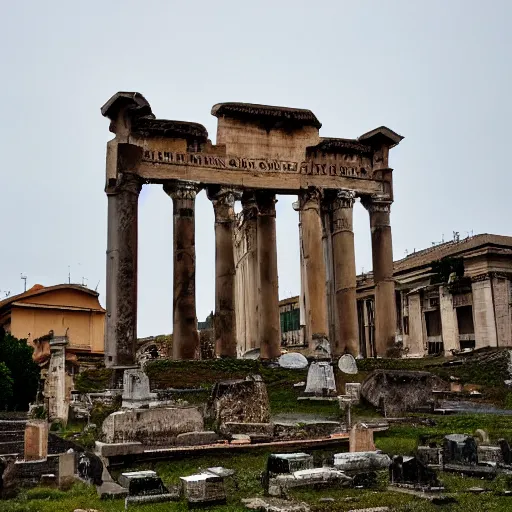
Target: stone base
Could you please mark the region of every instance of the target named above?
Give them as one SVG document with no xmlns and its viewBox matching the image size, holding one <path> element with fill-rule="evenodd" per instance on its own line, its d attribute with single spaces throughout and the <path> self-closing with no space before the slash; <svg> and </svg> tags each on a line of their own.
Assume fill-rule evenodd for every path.
<svg viewBox="0 0 512 512">
<path fill-rule="evenodd" d="M 105 457 L 109 457 L 139 454 L 144 452 L 144 448 L 141 442 L 137 442 L 115 443 L 105 443 L 97 441 L 95 443 L 95 453 L 100 456 Z"/>
<path fill-rule="evenodd" d="M 176 446 L 191 446 L 206 445 L 215 443 L 220 439 L 217 433 L 213 431 L 197 431 L 195 432 L 188 432 L 180 434 L 176 437 Z"/>
</svg>

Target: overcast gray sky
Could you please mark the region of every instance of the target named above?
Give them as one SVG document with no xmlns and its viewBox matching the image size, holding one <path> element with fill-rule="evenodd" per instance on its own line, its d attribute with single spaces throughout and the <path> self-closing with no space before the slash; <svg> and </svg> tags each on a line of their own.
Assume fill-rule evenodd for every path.
<svg viewBox="0 0 512 512">
<path fill-rule="evenodd" d="M 406 137 L 391 155 L 395 186 L 392 218 L 394 258 L 452 237 L 452 231 L 512 235 L 510 190 L 512 182 L 508 153 L 511 112 L 512 2 L 506 0 L 300 1 L 222 1 L 120 0 L 76 2 L 28 1 L 0 2 L 1 79 L 0 84 L 1 111 L 0 138 L 2 161 L 0 291 L 22 292 L 21 272 L 28 276 L 28 287 L 36 283 L 51 285 L 67 281 L 69 265 L 72 281 L 97 286 L 105 305 L 106 198 L 104 191 L 105 144 L 110 137 L 107 120 L 100 115 L 100 106 L 117 90 L 139 91 L 148 99 L 157 117 L 201 122 L 215 140 L 216 120 L 209 112 L 216 102 L 237 101 L 310 108 L 323 124 L 320 135 L 351 138 L 383 124 Z M 172 331 L 172 202 L 157 185 L 143 188 L 140 200 L 139 247 L 139 335 L 144 336 Z M 214 308 L 214 231 L 212 207 L 203 192 L 198 196 L 196 215 L 197 281 L 197 311 L 200 321 Z M 277 206 L 279 288 L 281 298 L 299 293 L 298 217 L 290 205 L 296 198 L 280 196 Z M 368 214 L 358 203 L 354 209 L 357 270 L 372 268 Z"/>
</svg>

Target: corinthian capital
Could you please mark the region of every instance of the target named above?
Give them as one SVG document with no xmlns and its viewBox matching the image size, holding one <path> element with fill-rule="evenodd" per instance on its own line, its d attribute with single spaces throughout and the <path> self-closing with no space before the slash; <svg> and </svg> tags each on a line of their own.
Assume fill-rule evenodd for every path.
<svg viewBox="0 0 512 512">
<path fill-rule="evenodd" d="M 200 188 L 197 184 L 189 182 L 172 182 L 174 183 L 164 184 L 164 191 L 174 200 L 194 200 Z"/>
<path fill-rule="evenodd" d="M 116 183 L 109 184 L 106 188 L 107 195 L 113 194 L 117 194 L 121 192 L 128 192 L 139 196 L 142 186 L 142 182 L 141 178 L 137 175 L 132 173 L 119 173 L 117 180 L 111 180 Z"/>
<path fill-rule="evenodd" d="M 361 202 L 366 209 L 371 213 L 390 213 L 392 201 L 390 200 L 386 196 L 376 195 L 364 197 Z"/>
<path fill-rule="evenodd" d="M 355 200 L 355 192 L 348 190 L 338 190 L 335 197 L 333 201 L 333 210 L 336 210 L 340 208 L 352 208 L 354 204 Z"/>
<path fill-rule="evenodd" d="M 309 188 L 309 189 L 301 191 L 299 195 L 299 202 L 298 209 L 303 210 L 310 209 L 314 209 L 319 210 L 320 206 L 320 202 L 322 197 L 321 191 L 316 188 Z"/>
<path fill-rule="evenodd" d="M 215 218 L 216 222 L 231 222 L 234 218 L 234 204 L 236 200 L 240 200 L 242 196 L 241 192 L 232 188 L 221 187 L 220 189 L 214 191 L 208 190 L 208 197 L 212 202 L 214 208 Z"/>
</svg>

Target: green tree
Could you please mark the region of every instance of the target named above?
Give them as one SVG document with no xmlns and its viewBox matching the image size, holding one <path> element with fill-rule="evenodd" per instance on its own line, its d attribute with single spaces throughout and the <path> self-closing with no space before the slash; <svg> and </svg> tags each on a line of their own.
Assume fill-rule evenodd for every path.
<svg viewBox="0 0 512 512">
<path fill-rule="evenodd" d="M 26 340 L 20 340 L 0 329 L 0 361 L 9 370 L 12 381 L 12 393 L 10 397 L 6 399 L 7 410 L 27 410 L 30 402 L 34 401 L 37 391 L 40 375 L 39 367 L 32 359 L 33 348 L 28 345 Z"/>
<path fill-rule="evenodd" d="M 7 408 L 12 397 L 13 393 L 13 380 L 9 368 L 2 362 L 0 362 L 0 410 L 3 410 Z"/>
</svg>

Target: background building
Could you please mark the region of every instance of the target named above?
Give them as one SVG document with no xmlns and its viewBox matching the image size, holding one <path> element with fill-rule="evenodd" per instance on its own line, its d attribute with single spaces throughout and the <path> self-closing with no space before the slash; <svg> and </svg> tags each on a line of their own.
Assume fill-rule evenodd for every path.
<svg viewBox="0 0 512 512">
<path fill-rule="evenodd" d="M 66 337 L 68 342 L 66 351 L 72 353 L 96 356 L 102 360 L 104 352 L 104 331 L 105 311 L 100 305 L 97 292 L 76 284 L 61 284 L 53 286 L 45 287 L 41 285 L 35 285 L 24 293 L 9 297 L 0 302 L 0 325 L 7 332 L 20 339 L 25 339 L 35 348 L 34 357 L 36 361 L 49 355 L 49 345 L 48 336 L 51 330 L 56 337 Z M 35 341 L 41 338 L 39 342 Z"/>
<path fill-rule="evenodd" d="M 405 258 L 394 262 L 394 271 L 396 311 L 396 341 L 402 343 L 404 353 L 410 356 L 422 356 L 432 354 L 450 354 L 455 351 L 471 348 L 512 347 L 512 237 L 487 234 L 482 234 L 462 239 L 455 235 L 454 240 L 411 253 Z M 357 276 L 357 302 L 359 345 L 359 356 L 372 358 L 375 354 L 375 287 L 372 272 Z M 305 345 L 305 323 L 301 318 L 300 295 L 279 301 L 281 337 L 283 347 Z M 329 336 L 336 336 L 337 329 L 333 322 Z"/>
<path fill-rule="evenodd" d="M 456 235 L 453 241 L 440 244 L 424 250 L 414 252 L 403 259 L 394 262 L 395 295 L 397 314 L 397 341 L 401 341 L 409 356 L 420 356 L 428 354 L 445 353 L 466 348 L 503 347 L 512 346 L 511 297 L 512 261 L 512 237 L 486 234 L 481 234 L 461 240 Z M 374 325 L 374 286 L 372 274 L 358 276 L 357 286 L 360 352 L 364 356 L 374 355 L 373 335 Z"/>
</svg>

